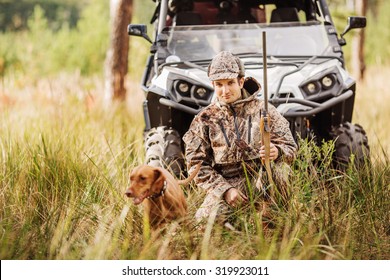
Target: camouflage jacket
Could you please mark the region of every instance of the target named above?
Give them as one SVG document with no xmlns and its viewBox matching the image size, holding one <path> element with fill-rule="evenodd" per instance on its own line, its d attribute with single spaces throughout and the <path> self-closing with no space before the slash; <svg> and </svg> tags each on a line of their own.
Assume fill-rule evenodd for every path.
<svg viewBox="0 0 390 280">
<path fill-rule="evenodd" d="M 231 104 L 222 104 L 218 101 L 214 102 L 205 108 L 194 118 L 188 131 L 183 138 L 185 145 L 185 154 L 189 172 L 191 172 L 199 162 L 204 162 L 195 180 L 196 184 L 208 192 L 213 192 L 215 196 L 221 197 L 225 191 L 232 187 L 229 178 L 244 177 L 243 164 L 250 169 L 257 169 L 261 166 L 260 155 L 261 140 L 260 125 L 261 111 L 264 107 L 264 102 L 256 97 L 261 88 L 258 82 L 253 78 L 246 78 L 242 92 L 243 98 Z M 282 160 L 289 163 L 295 158 L 297 147 L 290 130 L 288 121 L 277 111 L 275 107 L 269 104 L 269 117 L 271 142 L 279 149 L 279 155 L 276 161 Z"/>
</svg>

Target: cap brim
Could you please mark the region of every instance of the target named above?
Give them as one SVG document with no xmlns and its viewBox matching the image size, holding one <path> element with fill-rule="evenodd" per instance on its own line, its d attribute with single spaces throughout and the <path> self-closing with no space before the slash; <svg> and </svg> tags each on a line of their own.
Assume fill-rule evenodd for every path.
<svg viewBox="0 0 390 280">
<path fill-rule="evenodd" d="M 238 73 L 218 73 L 214 74 L 211 74 L 209 77 L 209 78 L 211 81 L 220 80 L 229 79 L 233 79 L 238 77 Z"/>
</svg>

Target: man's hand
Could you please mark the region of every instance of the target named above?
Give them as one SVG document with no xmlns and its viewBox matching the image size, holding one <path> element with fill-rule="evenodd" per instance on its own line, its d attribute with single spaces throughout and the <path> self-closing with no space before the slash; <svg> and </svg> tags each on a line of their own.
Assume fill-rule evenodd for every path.
<svg viewBox="0 0 390 280">
<path fill-rule="evenodd" d="M 242 204 L 247 202 L 248 200 L 248 198 L 240 191 L 236 188 L 231 188 L 225 192 L 224 197 L 224 198 L 228 205 L 233 206 L 231 207 L 239 206 Z"/>
<path fill-rule="evenodd" d="M 272 160 L 276 160 L 279 154 L 279 152 L 276 146 L 272 143 L 270 143 L 270 155 L 269 159 Z M 263 161 L 265 158 L 265 146 L 263 145 L 260 149 L 260 156 Z"/>
</svg>

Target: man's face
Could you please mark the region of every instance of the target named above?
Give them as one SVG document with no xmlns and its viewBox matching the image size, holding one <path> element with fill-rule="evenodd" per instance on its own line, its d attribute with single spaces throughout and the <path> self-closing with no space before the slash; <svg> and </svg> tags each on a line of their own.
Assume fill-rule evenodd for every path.
<svg viewBox="0 0 390 280">
<path fill-rule="evenodd" d="M 244 78 L 236 78 L 232 79 L 227 79 L 217 80 L 212 82 L 214 88 L 215 94 L 216 94 L 219 101 L 226 103 L 232 103 L 236 101 L 241 98 L 241 90 L 243 86 L 244 82 Z"/>
</svg>

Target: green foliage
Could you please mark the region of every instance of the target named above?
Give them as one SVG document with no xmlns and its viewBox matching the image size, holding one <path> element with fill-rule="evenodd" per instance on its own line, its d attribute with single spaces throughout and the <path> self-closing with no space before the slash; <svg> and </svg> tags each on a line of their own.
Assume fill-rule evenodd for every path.
<svg viewBox="0 0 390 280">
<path fill-rule="evenodd" d="M 103 61 L 104 61 L 109 41 L 109 9 L 107 1 L 103 0 L 93 1 L 82 11 L 81 19 L 77 25 L 77 29 L 72 31 L 74 37 L 69 40 L 74 44 L 72 50 L 75 50 L 69 54 L 70 65 L 73 68 L 80 69 L 82 73 L 87 74 L 101 72 L 103 67 Z M 67 56 L 68 49 L 64 48 L 62 55 L 58 53 L 58 57 Z"/>
<path fill-rule="evenodd" d="M 147 58 L 150 54 L 150 50 L 151 44 L 142 38 L 133 37 L 129 37 L 130 42 L 129 59 L 129 73 L 134 80 L 140 81 L 145 67 Z M 135 0 L 134 3 L 134 10 L 135 12 L 131 21 L 133 23 L 147 24 L 149 32 L 148 31 L 149 37 L 153 38 L 153 27 L 150 23 L 151 18 L 156 5 L 151 1 L 147 1 Z"/>
<path fill-rule="evenodd" d="M 367 63 L 371 65 L 388 65 L 390 62 L 390 28 L 389 30 L 390 22 L 389 14 L 390 12 L 390 1 L 383 1 L 381 8 L 376 11 L 370 11 L 368 18 L 368 24 L 366 30 L 366 51 Z"/>
<path fill-rule="evenodd" d="M 37 1 L 33 1 L 24 4 L 34 5 L 25 24 L 27 31 L 0 33 L 0 39 L 2 43 L 0 47 L 0 75 L 13 74 L 28 74 L 36 78 L 65 71 L 70 72 L 79 71 L 84 75 L 90 75 L 96 73 L 102 73 L 106 52 L 109 42 L 109 1 L 104 0 L 92 1 L 85 0 L 78 4 L 78 19 L 76 23 L 59 19 L 65 18 L 58 13 L 59 18 L 54 25 L 52 12 L 45 4 L 53 2 L 49 1 L 40 1 L 41 5 L 36 5 Z M 134 79 L 140 80 L 145 63 L 150 51 L 150 45 L 147 41 L 140 38 L 130 37 L 129 70 Z M 146 1 L 135 0 L 134 5 L 133 23 L 149 23 L 155 4 L 151 1 Z M 76 5 L 76 1 L 69 1 L 68 5 Z M 66 6 L 61 6 L 60 10 L 66 10 Z M 58 6 L 61 1 L 54 1 Z M 151 31 L 153 26 L 148 24 Z"/>
<path fill-rule="evenodd" d="M 58 30 L 64 23 L 68 23 L 71 27 L 75 26 L 80 16 L 80 10 L 85 1 L 69 0 L 62 1 L 58 0 L 22 0 L 14 1 L 0 0 L 0 31 L 19 31 L 27 29 L 27 23 L 33 12 L 35 6 L 40 6 L 45 12 L 48 22 L 49 27 L 53 30 Z"/>
<path fill-rule="evenodd" d="M 390 20 L 388 16 L 390 12 L 390 2 L 381 0 L 369 0 L 368 3 L 367 26 L 365 29 L 365 36 L 366 40 L 365 44 L 365 56 L 367 65 L 389 65 L 390 61 L 390 49 L 389 45 L 390 39 L 390 31 L 388 27 L 390 24 Z M 333 0 L 328 2 L 338 33 L 341 33 L 344 29 L 346 25 L 348 16 L 354 16 L 353 12 L 347 9 L 345 5 L 345 1 L 339 0 Z M 353 35 L 355 31 L 350 31 L 345 37 L 347 42 L 347 46 L 343 47 L 346 59 L 349 61 L 351 56 Z"/>
<path fill-rule="evenodd" d="M 37 78 L 42 76 L 65 71 L 79 71 L 83 74 L 101 73 L 108 43 L 109 25 L 108 27 L 109 16 L 108 1 L 101 0 L 97 1 L 92 1 L 82 10 L 80 19 L 77 24 L 76 28 L 72 28 L 65 22 L 58 31 L 54 31 L 48 27 L 48 22 L 44 10 L 39 6 L 35 6 L 34 10 L 28 21 L 28 31 L 24 31 L 17 33 L 4 33 L 0 34 L 1 41 L 7 43 L 0 45 L 0 74 L 4 75 L 9 72 L 14 74 L 25 73 Z"/>
</svg>

